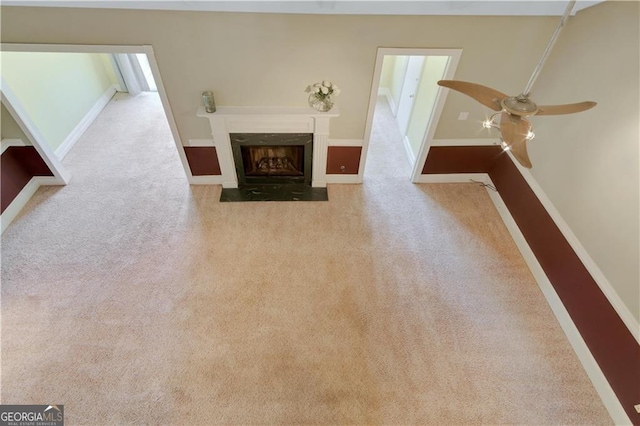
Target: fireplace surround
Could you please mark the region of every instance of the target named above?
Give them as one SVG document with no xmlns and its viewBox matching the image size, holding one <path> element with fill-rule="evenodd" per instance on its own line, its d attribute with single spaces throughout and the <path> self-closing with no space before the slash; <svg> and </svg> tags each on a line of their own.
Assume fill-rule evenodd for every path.
<svg viewBox="0 0 640 426">
<path fill-rule="evenodd" d="M 312 134 L 311 163 L 311 187 L 318 188 L 325 188 L 327 183 L 326 170 L 330 119 L 340 116 L 338 108 L 334 108 L 329 112 L 319 112 L 309 107 L 230 107 L 218 106 L 216 113 L 206 113 L 203 106 L 198 109 L 197 116 L 208 120 L 211 128 L 213 139 L 213 145 L 216 149 L 219 162 L 223 188 L 238 188 L 239 182 L 231 142 L 231 134 L 240 133 L 267 134 L 285 133 L 294 134 Z"/>
</svg>

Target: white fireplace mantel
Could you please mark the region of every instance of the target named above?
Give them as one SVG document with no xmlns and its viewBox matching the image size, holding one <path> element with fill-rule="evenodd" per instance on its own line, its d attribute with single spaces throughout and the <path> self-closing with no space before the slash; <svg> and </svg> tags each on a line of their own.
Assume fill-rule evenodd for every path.
<svg viewBox="0 0 640 426">
<path fill-rule="evenodd" d="M 222 184 L 224 188 L 238 188 L 238 182 L 229 133 L 313 133 L 312 187 L 326 187 L 326 172 L 329 131 L 329 122 L 331 118 L 339 116 L 339 111 L 335 108 L 329 112 L 319 112 L 309 107 L 218 107 L 215 113 L 207 113 L 204 107 L 200 107 L 196 115 L 208 119 L 210 124 L 222 175 Z"/>
</svg>

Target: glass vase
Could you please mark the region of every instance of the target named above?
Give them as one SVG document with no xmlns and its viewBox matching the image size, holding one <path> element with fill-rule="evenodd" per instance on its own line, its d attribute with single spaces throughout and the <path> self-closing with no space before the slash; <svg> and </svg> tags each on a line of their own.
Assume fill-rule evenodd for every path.
<svg viewBox="0 0 640 426">
<path fill-rule="evenodd" d="M 334 104 L 330 96 L 326 95 L 325 97 L 315 93 L 311 93 L 308 99 L 309 105 L 316 110 L 322 112 L 328 112 L 333 108 Z"/>
<path fill-rule="evenodd" d="M 212 92 L 210 91 L 206 91 L 202 93 L 203 101 L 205 107 L 205 111 L 208 113 L 212 113 L 216 111 L 216 108 L 214 96 Z"/>
</svg>

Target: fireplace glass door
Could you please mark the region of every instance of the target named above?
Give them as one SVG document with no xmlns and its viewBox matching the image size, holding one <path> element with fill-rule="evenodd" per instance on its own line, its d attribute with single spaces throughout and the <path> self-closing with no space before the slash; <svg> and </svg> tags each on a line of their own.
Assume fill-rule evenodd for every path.
<svg viewBox="0 0 640 426">
<path fill-rule="evenodd" d="M 287 176 L 289 177 L 304 176 L 304 146 L 242 146 L 241 148 L 245 177 L 258 176 Z"/>
<path fill-rule="evenodd" d="M 269 184 L 303 184 L 310 185 L 311 181 L 312 149 L 312 134 L 244 134 L 230 133 L 231 144 L 238 178 L 239 185 Z"/>
</svg>

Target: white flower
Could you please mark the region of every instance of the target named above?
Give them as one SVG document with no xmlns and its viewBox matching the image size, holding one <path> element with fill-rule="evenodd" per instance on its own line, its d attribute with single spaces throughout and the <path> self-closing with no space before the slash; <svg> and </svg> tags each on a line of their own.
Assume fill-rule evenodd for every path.
<svg viewBox="0 0 640 426">
<path fill-rule="evenodd" d="M 323 80 L 322 82 L 312 84 L 306 87 L 305 92 L 317 95 L 323 99 L 332 95 L 339 95 L 341 91 L 337 85 L 327 80 Z"/>
</svg>

